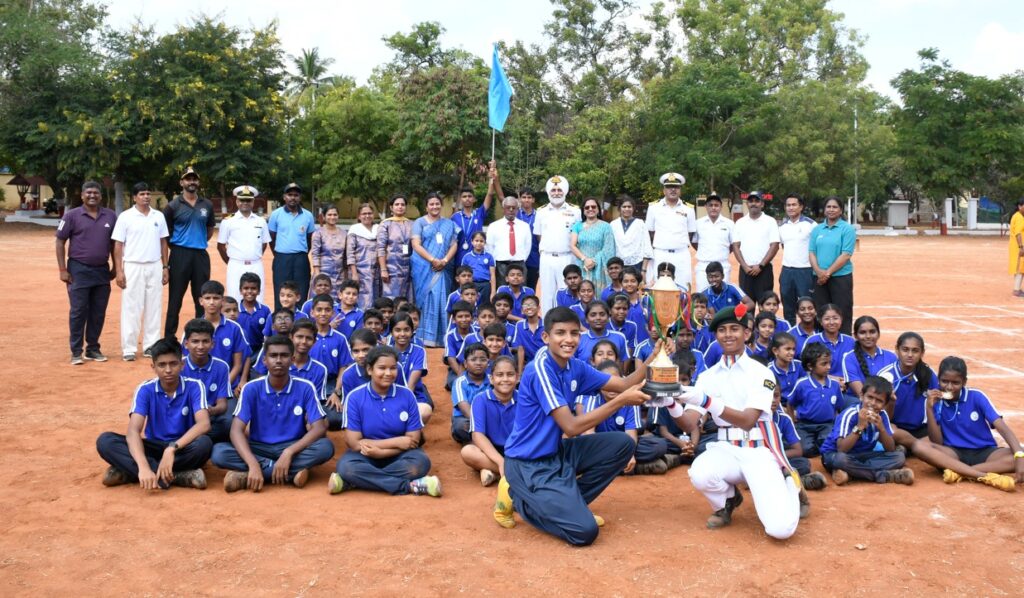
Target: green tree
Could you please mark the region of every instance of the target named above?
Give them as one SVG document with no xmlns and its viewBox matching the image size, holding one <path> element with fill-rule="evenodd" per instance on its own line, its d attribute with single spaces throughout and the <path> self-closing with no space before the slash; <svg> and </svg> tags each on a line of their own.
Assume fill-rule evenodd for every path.
<svg viewBox="0 0 1024 598">
<path fill-rule="evenodd" d="M 758 185 L 780 196 L 793 191 L 807 198 L 822 198 L 829 195 L 853 196 L 855 182 L 859 187 L 859 195 L 865 203 L 876 208 L 889 198 L 888 162 L 892 157 L 894 138 L 892 129 L 887 120 L 887 102 L 876 93 L 835 80 L 823 81 L 810 80 L 803 83 L 784 86 L 767 100 L 761 111 L 765 129 L 771 136 L 762 140 L 755 146 L 759 159 L 755 172 L 760 174 Z M 854 128 L 855 110 L 858 127 Z"/>
<path fill-rule="evenodd" d="M 864 42 L 857 33 L 842 26 L 842 14 L 828 9 L 828 0 L 753 0 L 724 2 L 716 0 L 682 0 L 678 13 L 687 42 L 686 51 L 691 60 L 727 61 L 752 76 L 770 92 L 784 85 L 809 79 L 823 80 L 838 79 L 854 83 L 862 81 L 868 65 L 858 51 Z"/>
<path fill-rule="evenodd" d="M 289 99 L 294 112 L 303 113 L 310 108 L 315 101 L 319 88 L 332 86 L 346 83 L 345 79 L 328 75 L 328 68 L 334 63 L 334 59 L 321 57 L 318 48 L 302 49 L 301 55 L 291 58 L 292 66 L 295 71 L 287 76 L 285 94 Z"/>
<path fill-rule="evenodd" d="M 393 140 L 398 128 L 398 109 L 394 98 L 384 92 L 366 87 L 352 88 L 339 87 L 329 91 L 320 99 L 308 118 L 302 120 L 303 136 L 311 130 L 317 130 L 316 148 L 304 147 L 299 151 L 302 161 L 315 163 L 314 169 L 317 173 L 315 180 L 319 188 L 319 195 L 332 198 L 351 197 L 369 200 L 378 200 L 402 189 L 407 182 L 399 152 Z"/>
<path fill-rule="evenodd" d="M 0 145 L 0 151 L 16 169 L 43 176 L 59 199 L 65 196 L 65 187 L 73 190 L 86 178 L 101 175 L 114 157 L 108 139 L 110 134 L 108 125 L 96 118 L 108 101 L 108 86 L 104 76 L 104 59 L 92 42 L 102 34 L 103 8 L 82 0 L 37 0 L 33 3 L 8 1 L 0 3 Z"/>
<path fill-rule="evenodd" d="M 561 173 L 570 178 L 572 188 L 582 196 L 596 196 L 602 198 L 610 198 L 620 193 L 631 191 L 642 184 L 636 177 L 636 149 L 637 134 L 633 104 L 625 100 L 619 100 L 610 104 L 589 108 L 573 119 L 564 132 L 557 134 L 545 141 L 543 145 L 549 157 L 547 165 L 551 173 Z"/>
<path fill-rule="evenodd" d="M 276 186 L 292 175 L 284 152 L 283 133 L 287 112 L 282 94 L 284 75 L 282 56 L 274 23 L 245 35 L 243 31 L 204 16 L 170 34 L 155 38 L 139 27 L 116 48 L 117 63 L 111 74 L 114 92 L 108 116 L 121 132 L 116 138 L 123 161 L 118 171 L 127 176 L 159 179 L 167 191 L 174 191 L 181 169 L 194 164 L 207 184 L 223 195 L 228 186 L 245 182 L 263 186 Z"/>
<path fill-rule="evenodd" d="M 750 170 L 755 163 L 746 146 L 760 136 L 758 110 L 764 99 L 764 89 L 752 76 L 729 62 L 700 60 L 682 66 L 670 76 L 652 82 L 647 88 L 646 104 L 640 115 L 643 142 L 640 148 L 645 195 L 657 197 L 657 176 L 666 171 L 682 172 L 688 181 L 684 192 L 701 194 L 716 190 L 720 195 L 737 197 L 741 191 L 749 190 L 753 182 Z"/>
<path fill-rule="evenodd" d="M 925 194 L 935 199 L 961 196 L 968 191 L 1005 198 L 1021 189 L 1021 175 L 1024 171 L 1024 74 L 1018 73 L 994 79 L 969 74 L 953 69 L 933 48 L 919 51 L 922 63 L 919 70 L 904 70 L 891 82 L 900 95 L 903 108 L 895 113 L 897 147 L 910 180 L 919 185 Z"/>
</svg>

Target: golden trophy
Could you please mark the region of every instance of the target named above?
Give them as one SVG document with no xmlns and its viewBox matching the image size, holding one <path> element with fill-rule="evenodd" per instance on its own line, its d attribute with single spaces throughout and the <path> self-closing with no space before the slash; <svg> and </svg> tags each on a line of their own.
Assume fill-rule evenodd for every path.
<svg viewBox="0 0 1024 598">
<path fill-rule="evenodd" d="M 683 302 L 679 288 L 670 276 L 663 275 L 659 277 L 654 286 L 649 289 L 647 299 L 649 303 L 650 317 L 653 325 L 663 343 L 661 351 L 647 367 L 647 378 L 642 390 L 650 397 L 649 406 L 661 406 L 669 403 L 683 391 L 678 379 L 678 367 L 671 360 L 664 346 L 669 342 L 668 332 L 673 325 L 679 326 L 686 325 L 683 319 Z"/>
</svg>

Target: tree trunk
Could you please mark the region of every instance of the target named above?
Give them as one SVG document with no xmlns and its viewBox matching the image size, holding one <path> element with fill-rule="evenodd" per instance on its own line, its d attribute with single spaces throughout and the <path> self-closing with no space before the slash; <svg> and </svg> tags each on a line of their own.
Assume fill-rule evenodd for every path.
<svg viewBox="0 0 1024 598">
<path fill-rule="evenodd" d="M 125 200 L 125 185 L 124 181 L 120 179 L 116 179 L 114 185 L 115 196 L 114 205 L 115 213 L 119 214 L 124 210 Z"/>
</svg>

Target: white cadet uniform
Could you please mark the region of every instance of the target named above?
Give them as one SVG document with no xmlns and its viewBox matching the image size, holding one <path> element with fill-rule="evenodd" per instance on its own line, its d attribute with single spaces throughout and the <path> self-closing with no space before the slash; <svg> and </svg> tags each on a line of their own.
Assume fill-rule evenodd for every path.
<svg viewBox="0 0 1024 598">
<path fill-rule="evenodd" d="M 118 217 L 111 238 L 123 244 L 122 264 L 126 285 L 121 298 L 121 316 L 120 321 L 122 354 L 135 356 L 141 324 L 144 351 L 161 338 L 161 323 L 163 286 L 162 239 L 166 239 L 169 235 L 165 217 L 161 211 L 151 207 L 147 214 L 143 214 L 136 206 L 122 212 Z"/>
<path fill-rule="evenodd" d="M 675 278 L 676 283 L 688 291 L 691 287 L 693 281 L 690 249 L 690 234 L 696 232 L 696 221 L 694 211 L 679 198 L 675 206 L 669 206 L 664 196 L 660 201 L 649 205 L 646 218 L 647 230 L 655 233 L 652 241 L 653 253 L 653 263 L 648 269 L 647 283 L 653 285 L 657 277 L 657 265 L 665 261 L 674 264 L 676 269 Z"/>
<path fill-rule="evenodd" d="M 712 262 L 717 262 L 722 265 L 724 272 L 724 282 L 730 282 L 731 267 L 731 243 L 733 242 L 734 222 L 720 215 L 713 223 L 708 215 L 696 221 L 696 238 L 697 246 L 696 255 L 697 263 L 695 275 L 697 292 L 702 292 L 709 287 L 706 275 L 706 268 Z"/>
<path fill-rule="evenodd" d="M 563 269 L 572 262 L 572 254 L 570 250 L 570 229 L 576 223 L 581 221 L 581 212 L 578 207 L 565 203 L 557 208 L 550 203 L 536 210 L 536 217 L 534 225 L 534 235 L 540 237 L 539 246 L 540 255 L 539 272 L 539 287 L 541 314 L 556 306 L 557 291 L 565 288 Z"/>
<path fill-rule="evenodd" d="M 226 282 L 226 294 L 241 303 L 242 299 L 240 292 L 240 278 L 242 274 L 249 272 L 255 273 L 261 279 L 260 292 L 256 300 L 262 304 L 264 300 L 265 277 L 262 258 L 265 244 L 270 243 L 270 235 L 266 219 L 253 213 L 247 218 L 237 212 L 229 218 L 221 221 L 218 234 L 218 244 L 225 244 L 229 260 L 227 265 Z"/>
<path fill-rule="evenodd" d="M 713 401 L 736 410 L 757 409 L 761 411 L 757 425 L 748 432 L 717 417 L 715 421 L 719 426 L 719 440 L 709 444 L 705 452 L 695 459 L 689 471 L 689 476 L 694 487 L 706 497 L 715 512 L 725 507 L 727 499 L 734 495 L 736 485 L 742 482 L 748 485 L 758 517 L 769 536 L 784 540 L 795 533 L 799 520 L 799 491 L 793 479 L 783 470 L 789 468 L 779 434 L 771 416 L 771 406 L 776 383 L 773 372 L 745 354 L 737 358 L 724 357 L 716 364 L 701 374 L 695 388 Z M 694 410 L 703 415 L 706 410 L 689 404 L 687 410 Z"/>
</svg>

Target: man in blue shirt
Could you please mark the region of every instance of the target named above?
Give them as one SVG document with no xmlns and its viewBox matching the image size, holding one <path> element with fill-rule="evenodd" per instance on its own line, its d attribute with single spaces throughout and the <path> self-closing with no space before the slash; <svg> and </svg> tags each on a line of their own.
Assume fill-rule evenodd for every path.
<svg viewBox="0 0 1024 598">
<path fill-rule="evenodd" d="M 210 456 L 212 443 L 207 435 L 210 425 L 205 389 L 200 381 L 182 377 L 182 356 L 178 344 L 172 339 L 161 339 L 152 346 L 152 365 L 156 377 L 139 385 L 135 392 L 126 436 L 107 431 L 97 438 L 97 452 L 110 465 L 103 479 L 103 485 L 112 486 L 137 482 L 145 490 L 167 489 L 172 485 L 202 489 L 206 487 L 206 478 L 201 468 Z"/>
<path fill-rule="evenodd" d="M 595 540 L 604 521 L 592 513 L 588 507 L 625 467 L 636 447 L 626 434 L 619 432 L 582 435 L 627 405 L 640 405 L 648 399 L 637 384 L 644 380 L 647 368 L 643 365 L 626 378 L 612 377 L 573 357 L 579 344 L 581 325 L 578 318 L 569 308 L 557 307 L 546 313 L 543 337 L 547 345 L 526 368 L 520 384 L 513 429 L 505 445 L 505 477 L 500 482 L 494 517 L 502 527 L 514 527 L 513 508 L 530 524 L 573 545 L 589 545 Z M 622 393 L 592 412 L 577 416 L 570 409 L 578 395 L 595 394 L 603 389 Z"/>
<path fill-rule="evenodd" d="M 309 469 L 332 459 L 335 447 L 325 436 L 327 429 L 326 416 L 312 382 L 289 375 L 295 346 L 285 336 L 273 336 L 265 341 L 263 357 L 269 375 L 245 384 L 235 410 L 230 434 L 231 442 L 215 444 L 211 459 L 214 464 L 229 471 L 224 480 L 225 492 L 233 492 L 247 488 L 256 491 L 261 490 L 265 481 L 277 484 L 291 483 L 302 488 L 309 479 Z"/>
<path fill-rule="evenodd" d="M 200 177 L 190 165 L 181 176 L 182 194 L 174 198 L 163 210 L 169 234 L 170 254 L 168 264 L 168 303 L 164 331 L 164 337 L 176 337 L 180 311 L 186 289 L 190 287 L 195 309 L 195 317 L 201 317 L 200 287 L 210 279 L 210 260 L 207 247 L 216 223 L 212 203 L 207 199 L 198 195 Z"/>
<path fill-rule="evenodd" d="M 300 298 L 308 297 L 311 274 L 308 255 L 315 226 L 315 221 L 311 212 L 303 208 L 301 202 L 302 188 L 294 181 L 284 187 L 283 194 L 284 205 L 272 212 L 268 224 L 271 237 L 271 246 L 274 256 L 272 267 L 275 302 L 275 308 L 280 308 L 279 294 L 281 286 L 285 281 L 294 281 L 300 286 Z"/>
</svg>

